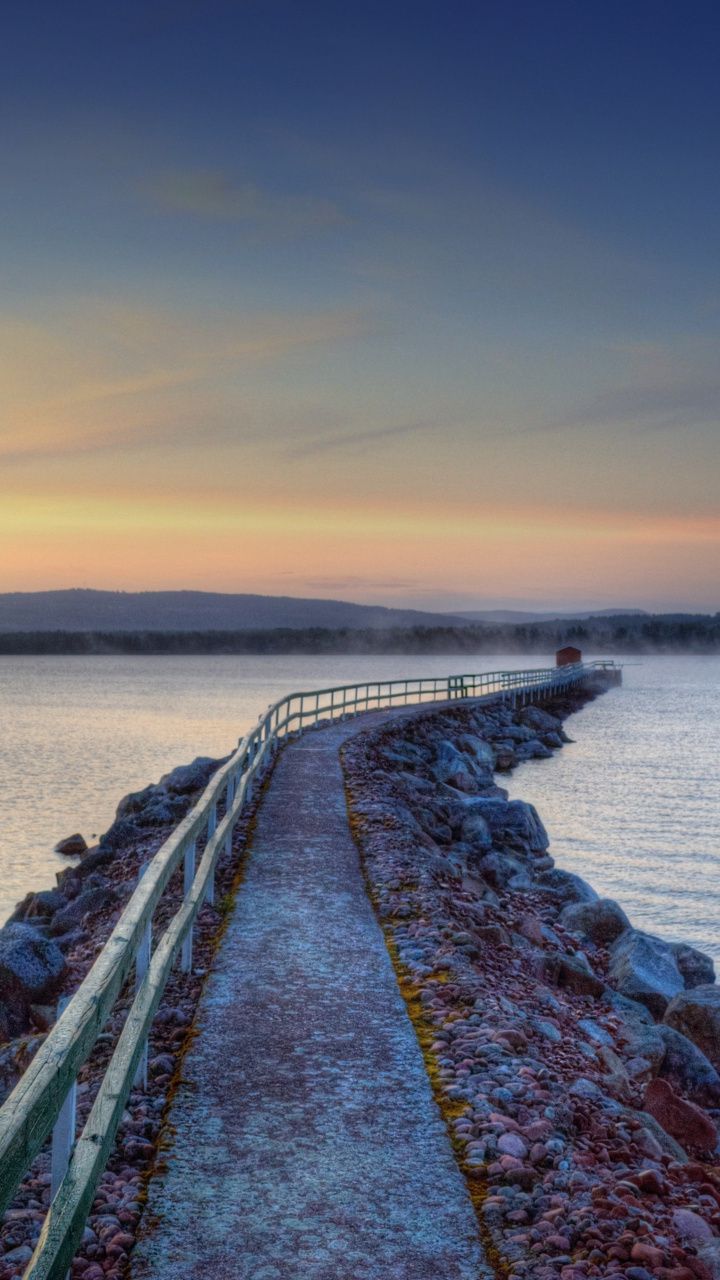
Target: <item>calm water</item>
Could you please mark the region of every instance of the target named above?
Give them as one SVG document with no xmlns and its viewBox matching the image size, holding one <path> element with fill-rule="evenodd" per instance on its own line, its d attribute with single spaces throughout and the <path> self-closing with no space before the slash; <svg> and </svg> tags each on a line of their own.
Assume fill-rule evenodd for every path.
<svg viewBox="0 0 720 1280">
<path fill-rule="evenodd" d="M 0 921 L 28 889 L 48 887 L 65 862 L 51 851 L 57 839 L 79 829 L 90 840 L 110 824 L 118 799 L 198 754 L 225 755 L 270 702 L 290 691 L 357 680 L 541 665 L 538 659 L 484 655 L 479 659 L 374 657 L 0 658 L 0 866 Z M 720 658 L 650 658 L 625 668 L 625 683 L 572 718 L 567 727 L 575 742 L 550 760 L 525 764 L 510 779 L 511 794 L 534 801 L 546 822 L 558 863 L 588 878 L 599 891 L 620 899 L 635 924 L 699 944 L 720 957 Z"/>
</svg>

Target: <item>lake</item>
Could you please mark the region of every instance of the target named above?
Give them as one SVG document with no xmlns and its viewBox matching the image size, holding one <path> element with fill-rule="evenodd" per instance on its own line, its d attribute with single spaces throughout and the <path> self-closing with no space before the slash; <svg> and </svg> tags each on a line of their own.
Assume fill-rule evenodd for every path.
<svg viewBox="0 0 720 1280">
<path fill-rule="evenodd" d="M 293 690 L 357 681 L 543 665 L 541 658 L 513 655 L 407 658 L 350 655 L 322 657 L 8 657 L 0 659 L 0 770 L 0 921 L 28 890 L 49 887 L 66 861 L 51 851 L 57 840 L 79 829 L 89 842 L 110 825 L 118 799 L 197 755 L 224 756 L 271 702 Z M 573 742 L 550 760 L 525 763 L 509 778 L 510 793 L 535 802 L 547 827 L 558 864 L 587 878 L 599 892 L 618 898 L 636 925 L 697 944 L 720 957 L 720 897 L 717 880 L 720 858 L 720 659 L 707 657 L 629 658 L 623 687 L 596 700 L 566 723 Z"/>
</svg>

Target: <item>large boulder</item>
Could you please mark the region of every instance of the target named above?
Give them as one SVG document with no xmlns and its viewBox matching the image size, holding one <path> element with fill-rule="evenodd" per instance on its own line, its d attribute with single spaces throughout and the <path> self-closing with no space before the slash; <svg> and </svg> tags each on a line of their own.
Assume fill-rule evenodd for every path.
<svg viewBox="0 0 720 1280">
<path fill-rule="evenodd" d="M 621 934 L 611 946 L 609 975 L 611 983 L 622 994 L 645 1005 L 657 1019 L 661 1019 L 670 1001 L 684 988 L 683 979 L 676 962 L 672 946 L 651 935 L 635 929 L 630 929 Z"/>
<path fill-rule="evenodd" d="M 59 841 L 56 845 L 54 851 L 65 856 L 80 856 L 85 853 L 88 847 L 84 837 L 79 833 L 75 833 Z"/>
<path fill-rule="evenodd" d="M 109 906 L 114 905 L 117 900 L 117 893 L 110 884 L 103 886 L 91 887 L 84 890 L 53 916 L 51 927 L 51 933 L 56 936 L 60 936 L 79 925 L 87 915 L 92 915 Z"/>
<path fill-rule="evenodd" d="M 685 943 L 672 943 L 671 946 L 686 989 L 690 989 L 715 982 L 715 973 L 713 960 L 703 952 Z"/>
<path fill-rule="evenodd" d="M 709 1060 L 716 1069 L 720 1070 L 720 990 L 715 984 L 707 984 L 677 993 L 664 1011 L 664 1022 L 693 1042 Z"/>
<path fill-rule="evenodd" d="M 0 930 L 0 988 L 8 1034 L 19 1034 L 26 1029 L 30 1004 L 36 1003 L 56 990 L 66 970 L 66 960 L 57 945 L 34 928 L 24 923 L 9 923 Z"/>
<path fill-rule="evenodd" d="M 545 853 L 549 846 L 549 839 L 544 826 L 534 806 L 521 800 L 506 800 L 499 798 L 489 798 L 479 797 L 475 806 L 485 819 L 491 832 L 496 846 L 523 853 Z"/>
<path fill-rule="evenodd" d="M 518 718 L 522 724 L 538 732 L 555 732 L 559 733 L 562 729 L 562 721 L 539 707 L 530 705 L 521 709 L 518 714 Z"/>
<path fill-rule="evenodd" d="M 481 811 L 474 807 L 468 806 L 467 812 L 462 821 L 461 834 L 462 840 L 467 843 L 474 849 L 480 851 L 487 851 L 492 847 L 493 839 L 490 828 Z"/>
<path fill-rule="evenodd" d="M 472 734 L 463 734 L 457 740 L 458 747 L 465 753 L 474 758 L 479 768 L 486 772 L 491 774 L 494 768 L 495 754 L 489 743 L 482 738 Z"/>
<path fill-rule="evenodd" d="M 491 778 L 491 773 L 483 766 L 479 765 L 474 755 L 462 752 L 449 740 L 445 739 L 437 743 L 435 758 L 430 767 L 430 771 L 436 782 L 449 784 L 460 792 L 472 794 L 478 790 L 478 781 L 485 783 Z"/>
<path fill-rule="evenodd" d="M 583 938 L 603 947 L 610 945 L 626 930 L 631 928 L 630 921 L 618 903 L 609 898 L 601 898 L 594 902 L 584 902 L 571 904 L 564 908 L 560 917 L 560 923 L 567 929 Z"/>
<path fill-rule="evenodd" d="M 31 892 L 17 905 L 8 922 L 33 921 L 37 924 L 48 920 L 54 913 L 66 904 L 67 898 L 57 889 L 50 889 L 37 892 Z"/>
<path fill-rule="evenodd" d="M 538 877 L 538 887 L 550 893 L 562 903 L 588 903 L 595 902 L 598 896 L 595 890 L 584 880 L 576 874 L 556 868 L 552 868 Z"/>
<path fill-rule="evenodd" d="M 660 1067 L 665 1055 L 666 1047 L 659 1030 L 646 1006 L 613 992 L 605 994 L 609 1005 L 614 1010 L 619 1019 L 617 1036 L 627 1068 L 631 1075 L 655 1074 Z"/>
<path fill-rule="evenodd" d="M 521 884 L 516 883 L 514 887 L 524 887 L 525 869 L 522 864 L 514 857 L 492 850 L 477 861 L 476 866 L 479 873 L 483 879 L 495 889 L 502 889 L 520 880 Z"/>
<path fill-rule="evenodd" d="M 720 1107 L 720 1076 L 704 1053 L 687 1037 L 669 1025 L 660 1024 L 655 1029 L 662 1041 L 664 1049 L 663 1057 L 658 1069 L 658 1074 L 691 1100 L 703 1106 Z"/>
<path fill-rule="evenodd" d="M 579 995 L 587 995 L 597 998 L 604 993 L 605 985 L 602 981 L 593 971 L 586 959 L 578 954 L 573 956 L 560 954 L 555 960 L 556 970 L 554 976 L 555 983 L 559 987 L 567 989 Z"/>
<path fill-rule="evenodd" d="M 107 832 L 100 837 L 100 849 L 104 852 L 117 853 L 127 847 L 132 847 L 137 841 L 140 835 L 140 829 L 134 820 L 128 817 L 122 817 L 114 822 Z"/>
<path fill-rule="evenodd" d="M 187 795 L 204 788 L 212 776 L 227 758 L 223 759 L 215 759 L 207 757 L 198 757 L 189 764 L 177 767 L 160 779 L 160 787 L 164 787 L 170 794 Z"/>
<path fill-rule="evenodd" d="M 717 1142 L 717 1129 L 711 1117 L 701 1108 L 677 1095 L 668 1080 L 658 1078 L 650 1082 L 645 1090 L 644 1109 L 656 1119 L 666 1132 L 678 1140 L 684 1148 L 692 1148 L 705 1152 L 714 1150 Z"/>
</svg>

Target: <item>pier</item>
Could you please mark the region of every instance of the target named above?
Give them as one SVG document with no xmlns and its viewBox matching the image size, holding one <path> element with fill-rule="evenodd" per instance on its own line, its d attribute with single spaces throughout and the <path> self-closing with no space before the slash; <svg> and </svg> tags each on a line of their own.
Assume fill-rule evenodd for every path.
<svg viewBox="0 0 720 1280">
<path fill-rule="evenodd" d="M 326 1280 L 344 1275 L 357 1280 L 464 1280 L 493 1274 L 482 1249 L 474 1209 L 455 1158 L 365 885 L 347 817 L 339 750 L 354 733 L 392 719 L 450 705 L 500 699 L 515 705 L 542 701 L 593 680 L 619 684 L 622 672 L 610 663 L 581 663 L 554 668 L 368 683 L 290 695 L 269 707 L 150 863 L 101 953 L 0 1112 L 0 1209 L 5 1209 L 33 1160 L 53 1134 L 53 1199 L 26 1280 L 62 1280 L 72 1260 L 131 1090 L 143 1086 L 149 1032 L 173 966 L 193 967 L 193 924 L 204 901 L 213 896 L 216 867 L 252 797 L 263 789 L 244 876 L 212 971 L 205 985 L 194 1035 L 171 1106 L 164 1167 L 149 1183 L 148 1209 L 130 1270 L 139 1279 L 282 1280 L 286 1277 Z M 88 1119 L 80 1134 L 74 1132 L 74 1084 L 127 983 L 137 991 Z M 183 869 L 183 901 L 162 936 L 152 937 L 152 919 L 173 875 Z"/>
</svg>

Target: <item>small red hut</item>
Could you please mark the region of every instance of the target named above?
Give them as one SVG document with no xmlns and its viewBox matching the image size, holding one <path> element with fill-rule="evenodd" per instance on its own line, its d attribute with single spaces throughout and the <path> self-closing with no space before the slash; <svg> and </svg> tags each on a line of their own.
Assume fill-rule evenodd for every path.
<svg viewBox="0 0 720 1280">
<path fill-rule="evenodd" d="M 558 667 L 568 665 L 572 665 L 582 662 L 582 653 L 578 648 L 569 645 L 559 649 L 556 654 L 556 664 Z"/>
</svg>

